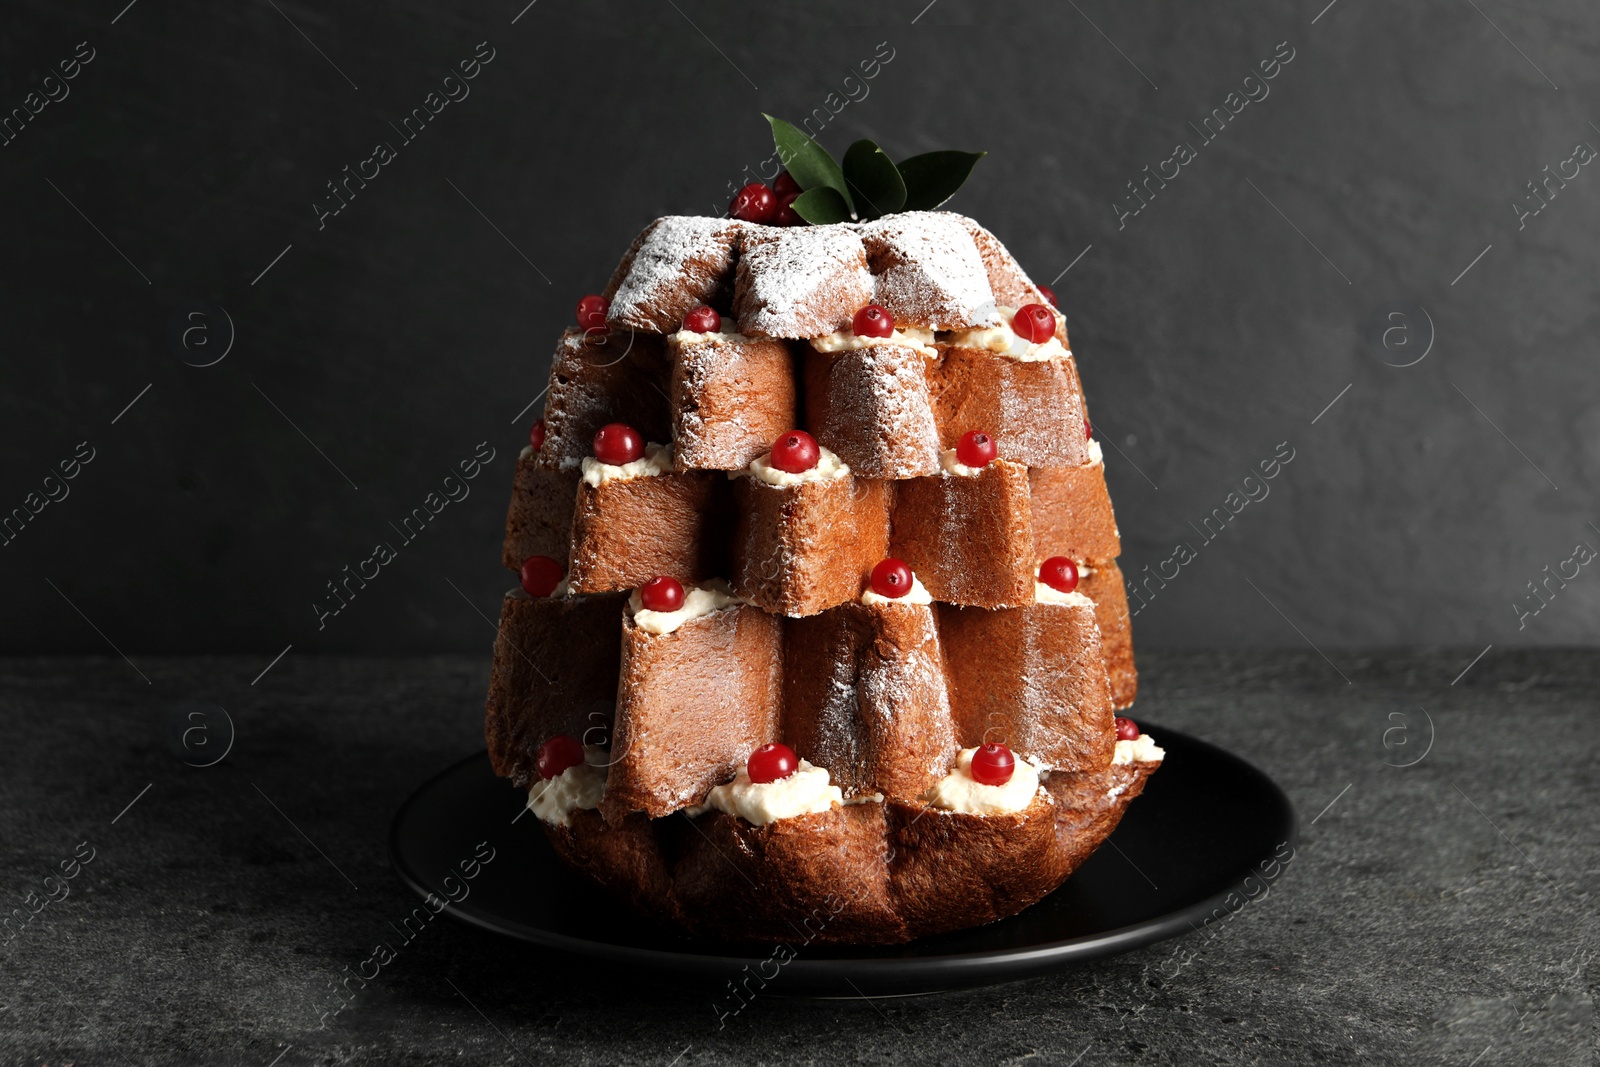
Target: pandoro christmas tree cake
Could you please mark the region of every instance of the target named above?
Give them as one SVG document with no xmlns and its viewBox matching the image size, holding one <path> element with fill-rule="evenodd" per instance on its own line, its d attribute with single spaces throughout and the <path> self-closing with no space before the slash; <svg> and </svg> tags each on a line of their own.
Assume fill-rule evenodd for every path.
<svg viewBox="0 0 1600 1067">
<path fill-rule="evenodd" d="M 725 217 L 663 216 L 641 231 L 601 293 L 583 297 L 553 356 L 545 409 L 518 461 L 502 559 L 521 579 L 503 601 L 485 724 L 494 769 L 522 790 L 561 860 L 640 913 L 697 936 L 735 940 L 791 940 L 802 923 L 816 942 L 891 943 L 995 921 L 1021 911 L 1058 887 L 1110 834 L 1164 753 L 1126 717 L 1137 688 L 1116 526 L 1063 316 L 994 235 L 969 218 L 939 210 L 982 154 L 935 152 L 894 163 L 870 140 L 852 145 L 840 164 L 797 128 L 770 118 L 785 171 L 774 184 L 745 186 Z"/>
</svg>

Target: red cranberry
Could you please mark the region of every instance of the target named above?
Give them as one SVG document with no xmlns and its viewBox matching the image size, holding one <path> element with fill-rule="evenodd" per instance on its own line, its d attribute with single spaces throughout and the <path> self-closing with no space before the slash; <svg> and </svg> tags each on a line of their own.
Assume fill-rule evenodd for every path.
<svg viewBox="0 0 1600 1067">
<path fill-rule="evenodd" d="M 742 187 L 730 203 L 729 212 L 734 217 L 748 222 L 759 223 L 767 223 L 775 211 L 777 199 L 772 189 L 763 183 L 755 182 Z"/>
<path fill-rule="evenodd" d="M 769 224 L 775 226 L 799 226 L 807 223 L 794 209 L 792 205 L 799 193 L 780 196 Z"/>
<path fill-rule="evenodd" d="M 684 604 L 685 594 L 683 586 L 678 580 L 668 576 L 656 576 L 639 588 L 640 596 L 643 607 L 647 610 L 659 612 L 668 612 L 677 611 Z"/>
<path fill-rule="evenodd" d="M 1141 734 L 1140 727 L 1132 720 L 1125 717 L 1116 717 L 1115 721 L 1117 740 L 1133 741 L 1138 739 Z"/>
<path fill-rule="evenodd" d="M 556 735 L 546 740 L 539 748 L 536 765 L 540 777 L 545 780 L 553 779 L 572 767 L 579 766 L 585 762 L 584 750 L 580 740 L 569 735 Z"/>
<path fill-rule="evenodd" d="M 1016 310 L 1011 327 L 1017 335 L 1034 344 L 1044 344 L 1055 336 L 1056 324 L 1055 314 L 1043 304 L 1030 304 Z"/>
<path fill-rule="evenodd" d="M 957 442 L 956 453 L 958 462 L 968 467 L 977 468 L 985 467 L 997 457 L 997 445 L 991 436 L 981 431 L 968 431 Z"/>
<path fill-rule="evenodd" d="M 546 425 L 545 420 L 541 418 L 534 423 L 530 429 L 529 440 L 533 451 L 537 453 L 542 449 L 546 434 Z"/>
<path fill-rule="evenodd" d="M 695 308 L 685 315 L 682 328 L 687 331 L 701 333 L 712 333 L 720 331 L 721 317 L 714 309 L 703 305 Z"/>
<path fill-rule="evenodd" d="M 747 773 L 752 783 L 770 783 L 789 777 L 798 770 L 798 759 L 794 751 L 784 744 L 775 742 L 763 746 L 755 750 L 747 760 Z"/>
<path fill-rule="evenodd" d="M 1015 768 L 1015 757 L 1006 745 L 998 743 L 989 743 L 980 747 L 974 752 L 969 768 L 972 777 L 981 784 L 996 786 L 1004 785 L 1012 779 Z"/>
<path fill-rule="evenodd" d="M 524 560 L 519 571 L 519 579 L 522 587 L 529 596 L 539 598 L 550 596 L 564 576 L 564 569 L 560 563 L 551 557 L 540 555 L 531 555 Z"/>
<path fill-rule="evenodd" d="M 602 426 L 593 439 L 594 456 L 602 463 L 619 466 L 640 459 L 644 453 L 644 441 L 639 432 L 629 425 L 621 423 L 611 423 Z"/>
<path fill-rule="evenodd" d="M 771 465 L 787 473 L 800 474 L 815 468 L 820 460 L 820 448 L 814 437 L 803 430 L 793 430 L 780 436 L 774 443 L 771 450 Z"/>
<path fill-rule="evenodd" d="M 869 304 L 858 311 L 854 316 L 852 322 L 852 330 L 857 336 L 882 338 L 891 336 L 894 330 L 894 321 L 888 310 L 879 305 Z"/>
<path fill-rule="evenodd" d="M 1079 573 L 1076 563 L 1068 557 L 1056 556 L 1047 559 L 1040 565 L 1039 580 L 1048 586 L 1064 593 L 1074 592 L 1079 582 Z"/>
<path fill-rule="evenodd" d="M 878 595 L 889 598 L 901 598 L 911 591 L 913 580 L 912 571 L 904 561 L 891 557 L 880 561 L 871 572 L 870 587 Z"/>
<path fill-rule="evenodd" d="M 796 180 L 786 170 L 779 173 L 772 186 L 774 194 L 780 199 L 797 196 L 802 191 Z"/>
<path fill-rule="evenodd" d="M 1086 417 L 1084 421 L 1085 433 L 1085 440 L 1092 438 L 1092 427 L 1090 422 Z"/>
<path fill-rule="evenodd" d="M 1059 307 L 1057 298 L 1052 288 L 1048 286 L 1041 285 L 1036 287 L 1052 307 Z"/>
<path fill-rule="evenodd" d="M 577 304 L 575 314 L 578 325 L 587 333 L 604 332 L 606 328 L 606 317 L 609 307 L 609 301 L 601 295 L 591 294 L 583 297 Z"/>
</svg>

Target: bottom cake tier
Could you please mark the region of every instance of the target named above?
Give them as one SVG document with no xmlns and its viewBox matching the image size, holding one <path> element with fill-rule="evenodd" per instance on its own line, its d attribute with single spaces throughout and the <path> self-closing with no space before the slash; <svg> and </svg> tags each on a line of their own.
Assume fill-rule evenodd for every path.
<svg viewBox="0 0 1600 1067">
<path fill-rule="evenodd" d="M 826 809 L 758 824 L 723 810 L 691 809 L 653 820 L 638 812 L 609 823 L 592 807 L 603 787 L 588 792 L 575 778 L 561 807 L 581 803 L 548 819 L 538 800 L 553 783 L 535 783 L 530 802 L 562 860 L 643 916 L 701 938 L 793 944 L 889 944 L 990 923 L 1017 914 L 1056 889 L 1110 835 L 1159 762 L 1161 752 L 1146 736 L 1118 753 L 1118 761 L 1097 772 L 1048 773 L 1022 811 L 976 815 L 891 799 L 830 804 Z M 567 772 L 579 778 L 593 766 Z"/>
</svg>

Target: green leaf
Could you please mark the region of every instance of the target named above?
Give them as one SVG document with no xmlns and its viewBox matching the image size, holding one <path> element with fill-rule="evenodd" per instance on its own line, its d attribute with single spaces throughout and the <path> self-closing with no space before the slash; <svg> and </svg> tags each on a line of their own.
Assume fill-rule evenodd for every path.
<svg viewBox="0 0 1600 1067">
<path fill-rule="evenodd" d="M 976 163 L 986 152 L 936 151 L 915 156 L 901 161 L 898 168 L 907 189 L 903 210 L 934 210 L 949 199 L 964 183 Z"/>
<path fill-rule="evenodd" d="M 825 188 L 835 190 L 844 202 L 848 218 L 853 209 L 849 189 L 839 164 L 814 140 L 802 130 L 782 120 L 763 114 L 772 128 L 774 143 L 780 157 L 780 161 L 801 188 L 806 191 Z"/>
<path fill-rule="evenodd" d="M 810 224 L 825 224 L 851 221 L 852 214 L 843 196 L 831 186 L 823 186 L 803 191 L 792 203 L 792 209 Z"/>
<path fill-rule="evenodd" d="M 860 140 L 851 145 L 844 156 L 842 169 L 853 201 L 858 207 L 858 213 L 864 218 L 874 218 L 900 210 L 906 199 L 906 185 L 894 164 L 879 146 L 870 140 Z"/>
</svg>

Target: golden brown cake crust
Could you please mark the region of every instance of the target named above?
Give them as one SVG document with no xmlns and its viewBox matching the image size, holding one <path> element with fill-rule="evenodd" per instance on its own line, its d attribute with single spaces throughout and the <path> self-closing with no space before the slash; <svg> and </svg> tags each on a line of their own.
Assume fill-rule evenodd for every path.
<svg viewBox="0 0 1600 1067">
<path fill-rule="evenodd" d="M 671 390 L 674 447 L 678 469 L 740 470 L 769 450 L 776 437 L 798 426 L 797 365 L 786 341 L 721 334 L 705 334 L 685 342 L 670 336 L 667 344 L 673 363 Z"/>
<path fill-rule="evenodd" d="M 1029 471 L 1032 500 L 1032 516 L 1036 555 L 1041 559 L 1059 555 L 1077 560 L 1117 558 L 1120 554 L 1120 538 L 1105 480 L 1104 463 L 1092 463 L 1073 467 L 1050 468 L 1036 467 Z"/>
<path fill-rule="evenodd" d="M 737 242 L 745 225 L 737 220 L 692 216 L 667 216 L 659 219 L 639 237 L 615 280 L 617 286 L 609 301 L 608 320 L 614 332 L 619 328 L 665 334 L 678 330 L 684 316 L 696 306 L 724 303 Z"/>
<path fill-rule="evenodd" d="M 1035 566 L 1028 472 L 1025 466 L 998 459 L 973 476 L 941 475 L 898 482 L 893 520 L 892 554 L 908 563 L 936 602 L 996 608 L 1027 604 L 1033 601 Z"/>
<path fill-rule="evenodd" d="M 502 562 L 509 570 L 518 571 L 526 558 L 532 555 L 546 555 L 565 565 L 567 561 L 574 504 L 579 477 L 576 471 L 553 471 L 540 468 L 537 454 L 526 447 L 517 462 L 502 551 Z"/>
<path fill-rule="evenodd" d="M 613 421 L 632 425 L 647 440 L 668 441 L 671 430 L 667 394 L 671 368 L 662 337 L 620 328 L 587 338 L 581 331 L 573 327 L 564 333 L 553 360 L 545 409 L 546 433 L 538 464 L 545 469 L 576 470 L 584 457 L 591 455 L 593 438 L 598 428 Z"/>
<path fill-rule="evenodd" d="M 927 379 L 932 360 L 919 348 L 890 343 L 831 353 L 808 350 L 804 357 L 804 392 L 807 427 L 821 445 L 836 453 L 858 477 L 901 479 L 939 473 L 940 441 Z"/>
<path fill-rule="evenodd" d="M 1089 465 L 1082 387 L 1072 355 L 1032 363 L 946 341 L 922 346 L 908 327 L 952 331 L 999 325 L 1000 311 L 1046 300 L 1001 243 L 973 220 L 942 212 L 906 212 L 863 223 L 785 228 L 682 215 L 658 219 L 639 234 L 607 284 L 608 329 L 588 337 L 569 328 L 552 362 L 542 449 L 519 460 L 501 556 L 513 570 L 531 553 L 566 560 L 572 589 L 613 593 L 535 600 L 515 591 L 505 601 L 485 716 L 493 766 L 526 788 L 540 742 L 559 732 L 609 747 L 604 802 L 545 831 L 567 863 L 647 915 L 707 938 L 886 944 L 1011 916 L 1054 889 L 1110 832 L 1155 765 L 1113 766 L 1113 710 L 1131 703 L 1137 686 L 1116 529 L 1101 464 Z M 829 774 L 852 804 L 759 826 L 719 811 L 686 812 L 741 769 L 752 750 L 777 739 Z M 1052 771 L 1026 811 L 986 817 L 931 810 L 921 798 L 954 765 L 959 749 L 993 739 Z M 723 576 L 745 600 L 660 635 L 642 630 L 624 605 L 629 591 L 660 574 L 694 585 Z M 672 444 L 675 470 L 591 487 L 579 478 L 596 430 L 608 421 L 629 423 L 648 441 Z M 740 473 L 788 429 L 806 429 L 851 468 L 844 478 L 775 489 Z M 872 566 L 889 554 L 906 559 L 937 603 L 866 605 L 859 598 Z M 1034 603 L 1036 564 L 1058 553 L 1082 563 L 1082 603 Z M 1000 457 L 973 478 L 942 474 L 939 454 L 971 429 L 994 436 Z M 835 350 L 866 303 L 884 304 L 901 330 L 890 343 Z M 699 303 L 713 306 L 737 333 L 678 336 L 684 315 Z"/>
<path fill-rule="evenodd" d="M 1094 602 L 1097 621 L 1100 629 L 1114 707 L 1120 710 L 1131 706 L 1136 696 L 1138 686 L 1132 646 L 1131 626 L 1122 573 L 1114 560 L 1090 560 L 1080 581 L 1079 590 Z"/>
<path fill-rule="evenodd" d="M 619 596 L 532 598 L 518 588 L 504 597 L 485 712 L 485 734 L 494 771 L 523 787 L 532 780 L 538 747 L 552 735 L 567 734 L 594 745 L 607 741 L 615 709 L 624 597 Z"/>
<path fill-rule="evenodd" d="M 635 810 L 656 818 L 701 801 L 712 786 L 731 780 L 753 750 L 778 738 L 782 707 L 782 620 L 746 605 L 734 605 L 686 622 L 675 632 L 651 635 L 629 619 L 622 624 L 621 663 L 616 722 L 602 813 L 614 823 Z"/>
<path fill-rule="evenodd" d="M 931 606 L 906 604 L 873 606 L 852 602 L 788 624 L 784 671 L 785 705 L 783 740 L 815 765 L 826 768 L 846 797 L 879 793 L 894 798 L 915 798 L 945 774 L 956 753 L 944 663 Z"/>
<path fill-rule="evenodd" d="M 997 611 L 939 605 L 940 630 L 949 669 L 952 712 L 960 745 L 966 748 L 999 741 L 1030 760 L 1059 771 L 1080 772 L 1108 765 L 1115 748 L 1114 718 L 1099 629 L 1092 605 L 1037 604 Z"/>
<path fill-rule="evenodd" d="M 862 240 L 852 225 L 781 227 L 749 226 L 742 233 L 733 304 L 741 332 L 756 336 L 798 339 L 819 337 L 848 328 L 856 311 L 872 301 L 874 288 Z"/>
<path fill-rule="evenodd" d="M 791 487 L 770 486 L 752 477 L 737 477 L 732 484 L 736 515 L 731 548 L 731 585 L 735 592 L 771 612 L 791 616 L 813 615 L 859 596 L 873 567 L 888 554 L 892 483 L 848 476 L 807 482 Z"/>
<path fill-rule="evenodd" d="M 545 826 L 549 839 L 563 860 L 648 918 L 670 923 L 693 935 L 721 940 L 827 944 L 888 944 L 993 922 L 1020 912 L 1054 890 L 1107 838 L 1158 763 L 1133 763 L 1082 775 L 1053 774 L 1030 806 L 1016 815 L 978 816 L 941 812 L 916 803 L 865 803 L 756 826 L 721 812 L 648 821 L 636 815 L 608 824 L 593 812 L 573 812 L 570 827 Z"/>
<path fill-rule="evenodd" d="M 572 524 L 569 581 L 576 592 L 602 592 L 635 588 L 659 575 L 671 576 L 682 582 L 697 582 L 717 575 L 724 570 L 727 517 L 725 513 L 726 477 L 710 472 L 687 471 L 605 481 L 596 487 L 580 482 Z"/>
<path fill-rule="evenodd" d="M 1027 362 L 983 350 L 941 345 L 942 357 L 930 377 L 942 448 L 951 448 L 968 431 L 981 431 L 994 437 L 1000 457 L 1035 467 L 1076 466 L 1090 461 L 1084 432 L 1085 416 L 1081 388 L 1072 356 Z"/>
</svg>

